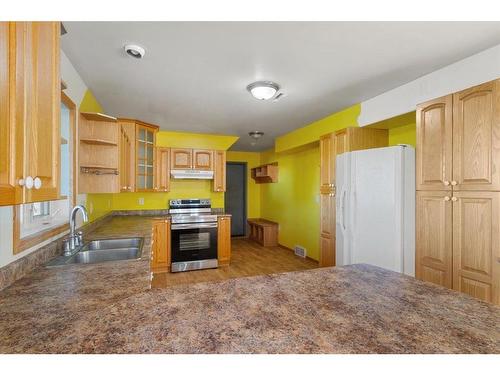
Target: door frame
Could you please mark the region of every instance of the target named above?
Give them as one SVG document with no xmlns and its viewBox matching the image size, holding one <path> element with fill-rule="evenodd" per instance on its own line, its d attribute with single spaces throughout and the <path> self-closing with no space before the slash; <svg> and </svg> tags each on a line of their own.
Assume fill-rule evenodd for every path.
<svg viewBox="0 0 500 375">
<path fill-rule="evenodd" d="M 244 207 L 243 211 L 244 227 L 244 232 L 243 236 L 233 236 L 236 237 L 246 237 L 248 236 L 247 229 L 247 225 L 246 225 L 248 217 L 248 162 L 226 161 L 226 172 L 227 170 L 227 166 L 230 165 L 240 165 L 244 166 L 244 187 L 243 185 L 244 191 Z M 227 171 L 226 173 L 226 184 L 227 182 Z M 225 207 L 226 206 L 226 202 L 224 202 Z M 224 196 L 226 197 L 227 192 Z M 232 234 L 231 237 L 233 237 Z"/>
</svg>

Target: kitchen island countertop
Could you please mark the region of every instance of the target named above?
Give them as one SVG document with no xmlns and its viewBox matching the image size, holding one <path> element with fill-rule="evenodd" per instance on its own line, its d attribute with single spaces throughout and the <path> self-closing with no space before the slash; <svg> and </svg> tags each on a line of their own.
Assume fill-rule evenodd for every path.
<svg viewBox="0 0 500 375">
<path fill-rule="evenodd" d="M 0 292 L 0 352 L 5 353 L 500 353 L 500 308 L 474 299 L 466 295 L 372 266 L 357 265 L 234 279 L 213 283 L 188 284 L 161 289 L 150 289 L 149 256 L 141 260 L 47 268 L 42 267 Z M 150 251 L 151 217 L 114 217 L 86 238 L 145 236 L 144 255 Z"/>
</svg>

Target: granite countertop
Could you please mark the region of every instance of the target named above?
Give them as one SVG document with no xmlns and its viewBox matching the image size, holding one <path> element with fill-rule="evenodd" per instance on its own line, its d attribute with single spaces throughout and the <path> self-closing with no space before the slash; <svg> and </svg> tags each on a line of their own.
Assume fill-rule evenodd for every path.
<svg viewBox="0 0 500 375">
<path fill-rule="evenodd" d="M 500 308 L 456 292 L 375 267 L 364 265 L 320 269 L 228 280 L 215 283 L 201 283 L 175 286 L 163 289 L 150 289 L 149 259 L 146 255 L 150 250 L 151 217 L 114 217 L 86 238 L 145 236 L 143 260 L 102 263 L 97 265 L 75 265 L 51 268 L 42 267 L 0 292 L 0 352 L 5 353 L 500 353 Z"/>
</svg>

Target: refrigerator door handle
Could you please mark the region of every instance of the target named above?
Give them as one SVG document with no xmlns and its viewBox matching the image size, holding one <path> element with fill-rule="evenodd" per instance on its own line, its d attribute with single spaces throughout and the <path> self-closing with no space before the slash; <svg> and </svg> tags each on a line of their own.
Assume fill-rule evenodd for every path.
<svg viewBox="0 0 500 375">
<path fill-rule="evenodd" d="M 341 225 L 344 232 L 346 230 L 345 217 L 345 198 L 347 194 L 347 190 L 345 189 L 343 189 L 341 195 L 341 214 L 342 216 Z"/>
</svg>

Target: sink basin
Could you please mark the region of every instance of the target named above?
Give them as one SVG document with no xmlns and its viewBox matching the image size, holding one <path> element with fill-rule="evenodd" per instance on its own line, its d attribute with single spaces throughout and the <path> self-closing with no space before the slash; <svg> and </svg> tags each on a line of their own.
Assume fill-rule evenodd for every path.
<svg viewBox="0 0 500 375">
<path fill-rule="evenodd" d="M 78 249 L 76 253 L 70 256 L 61 256 L 46 264 L 46 266 L 58 266 L 72 264 L 92 264 L 110 261 L 128 260 L 141 258 L 143 239 L 138 237 L 135 238 L 103 239 L 90 241 L 86 243 Z"/>
</svg>

